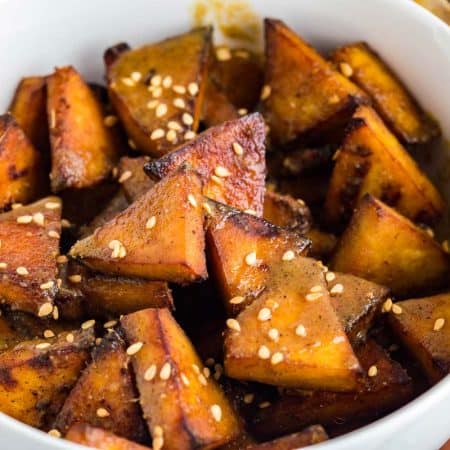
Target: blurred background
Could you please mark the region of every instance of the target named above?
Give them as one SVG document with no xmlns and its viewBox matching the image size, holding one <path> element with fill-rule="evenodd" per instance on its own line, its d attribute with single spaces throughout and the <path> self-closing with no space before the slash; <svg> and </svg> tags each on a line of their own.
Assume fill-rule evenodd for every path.
<svg viewBox="0 0 450 450">
<path fill-rule="evenodd" d="M 428 9 L 443 20 L 445 22 L 450 25 L 450 0 L 416 0 L 417 3 L 424 7 Z"/>
</svg>

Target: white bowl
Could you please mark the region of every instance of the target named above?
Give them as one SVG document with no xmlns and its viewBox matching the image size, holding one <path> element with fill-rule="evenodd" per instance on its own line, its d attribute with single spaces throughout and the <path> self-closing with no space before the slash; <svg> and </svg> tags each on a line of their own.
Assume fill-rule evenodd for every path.
<svg viewBox="0 0 450 450">
<path fill-rule="evenodd" d="M 6 110 L 19 77 L 26 75 L 49 73 L 55 65 L 73 64 L 89 81 L 101 81 L 103 77 L 102 54 L 105 48 L 120 41 L 126 41 L 133 45 L 149 42 L 188 29 L 192 24 L 192 0 L 63 0 L 0 0 L 0 61 L 1 73 L 0 110 Z M 367 40 L 395 70 L 418 99 L 440 122 L 446 137 L 450 139 L 450 28 L 410 0 L 264 0 L 252 0 L 253 9 L 262 17 L 269 16 L 283 19 L 319 49 L 326 50 L 350 41 Z M 450 437 L 450 376 L 411 403 L 371 425 L 317 446 L 318 450 L 400 449 L 435 450 Z M 0 413 L 0 449 L 19 450 L 75 449 L 82 447 L 48 436 Z"/>
</svg>

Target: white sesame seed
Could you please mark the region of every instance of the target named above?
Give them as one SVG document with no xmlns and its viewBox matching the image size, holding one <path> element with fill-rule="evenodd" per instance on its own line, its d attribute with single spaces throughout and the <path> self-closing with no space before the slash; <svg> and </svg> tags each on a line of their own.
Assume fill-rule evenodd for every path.
<svg viewBox="0 0 450 450">
<path fill-rule="evenodd" d="M 152 364 L 144 373 L 144 379 L 145 381 L 149 381 L 153 380 L 156 375 L 157 370 L 157 366 L 154 364 Z"/>
<path fill-rule="evenodd" d="M 172 371 L 171 364 L 168 362 L 166 362 L 162 367 L 159 375 L 162 380 L 167 380 L 170 378 L 171 374 L 171 369 Z"/>
<path fill-rule="evenodd" d="M 80 283 L 82 280 L 82 276 L 79 274 L 75 274 L 68 277 L 69 281 L 73 283 Z"/>
<path fill-rule="evenodd" d="M 238 111 L 237 111 L 240 116 L 243 116 L 247 114 L 248 112 L 249 111 L 245 108 L 239 108 Z"/>
<path fill-rule="evenodd" d="M 264 409 L 270 406 L 272 404 L 268 401 L 267 401 L 260 403 L 259 406 L 260 409 Z"/>
<path fill-rule="evenodd" d="M 61 219 L 61 224 L 62 228 L 70 228 L 71 226 L 71 224 L 69 220 L 65 219 Z"/>
<path fill-rule="evenodd" d="M 345 337 L 343 336 L 337 336 L 333 338 L 332 343 L 335 344 L 341 343 L 345 342 Z"/>
<path fill-rule="evenodd" d="M 110 416 L 110 413 L 104 408 L 98 408 L 96 412 L 96 415 L 101 418 L 104 418 Z"/>
<path fill-rule="evenodd" d="M 194 123 L 194 119 L 193 119 L 192 115 L 186 112 L 182 114 L 182 121 L 185 125 L 190 126 Z"/>
<path fill-rule="evenodd" d="M 183 383 L 185 386 L 189 386 L 190 384 L 190 382 L 187 376 L 183 373 L 181 373 L 181 379 Z"/>
<path fill-rule="evenodd" d="M 191 82 L 190 84 L 189 82 L 187 89 L 189 93 L 191 96 L 195 96 L 197 95 L 199 91 L 199 87 L 197 83 L 193 82 Z"/>
<path fill-rule="evenodd" d="M 322 297 L 323 295 L 323 293 L 318 292 L 316 293 L 310 293 L 305 296 L 305 299 L 308 301 L 314 301 Z"/>
<path fill-rule="evenodd" d="M 121 82 L 125 85 L 129 87 L 134 87 L 135 85 L 135 81 L 132 79 L 128 77 L 123 77 L 122 79 L 121 77 Z"/>
<path fill-rule="evenodd" d="M 173 100 L 173 105 L 178 108 L 180 109 L 184 109 L 186 106 L 185 101 L 181 98 L 178 97 Z"/>
<path fill-rule="evenodd" d="M 192 207 L 196 208 L 198 206 L 195 196 L 193 194 L 189 194 L 187 198 L 189 203 L 190 203 Z"/>
<path fill-rule="evenodd" d="M 128 139 L 128 143 L 129 147 L 135 150 L 137 149 L 137 147 L 135 143 L 132 139 Z"/>
<path fill-rule="evenodd" d="M 325 276 L 327 282 L 329 282 L 333 281 L 336 277 L 335 273 L 333 272 L 327 272 Z"/>
<path fill-rule="evenodd" d="M 270 309 L 265 307 L 261 309 L 260 310 L 258 313 L 258 320 L 261 321 L 266 321 L 271 319 L 272 315 L 272 313 Z"/>
<path fill-rule="evenodd" d="M 191 140 L 196 137 L 196 133 L 193 131 L 190 130 L 188 131 L 184 134 L 184 139 L 187 140 Z"/>
<path fill-rule="evenodd" d="M 211 374 L 211 372 L 209 368 L 208 367 L 204 367 L 203 370 L 203 375 L 207 378 L 209 378 Z"/>
<path fill-rule="evenodd" d="M 117 320 L 111 320 L 106 322 L 105 322 L 103 326 L 106 329 L 114 327 L 117 323 Z"/>
<path fill-rule="evenodd" d="M 341 62 L 339 65 L 340 70 L 342 74 L 346 77 L 351 77 L 353 74 L 353 70 L 351 66 L 347 63 L 345 62 Z"/>
<path fill-rule="evenodd" d="M 226 324 L 229 329 L 239 332 L 241 331 L 241 328 L 239 323 L 236 319 L 230 318 L 231 319 L 227 319 Z"/>
<path fill-rule="evenodd" d="M 141 73 L 137 71 L 133 71 L 130 76 L 130 77 L 133 81 L 138 82 L 141 80 L 142 76 L 142 74 Z"/>
<path fill-rule="evenodd" d="M 277 328 L 272 328 L 268 331 L 268 335 L 271 340 L 275 342 L 276 342 L 279 340 L 280 334 Z"/>
<path fill-rule="evenodd" d="M 315 285 L 310 288 L 310 292 L 321 292 L 323 289 L 321 285 Z"/>
<path fill-rule="evenodd" d="M 284 357 L 284 356 L 281 352 L 277 352 L 273 354 L 271 358 L 271 363 L 272 365 L 276 365 L 283 361 Z"/>
<path fill-rule="evenodd" d="M 443 318 L 438 318 L 434 323 L 433 329 L 434 331 L 438 331 L 442 329 L 444 327 L 445 323 L 445 319 Z"/>
<path fill-rule="evenodd" d="M 180 85 L 173 85 L 173 87 L 172 88 L 175 93 L 180 94 L 185 94 L 186 92 L 186 88 L 184 86 Z"/>
<path fill-rule="evenodd" d="M 166 139 L 167 141 L 173 143 L 171 142 L 176 142 L 177 138 L 177 134 L 175 130 L 171 129 L 172 130 L 168 130 L 168 132 L 166 134 Z"/>
<path fill-rule="evenodd" d="M 48 315 L 52 313 L 53 309 L 53 305 L 51 303 L 47 302 L 47 303 L 42 304 L 39 309 L 38 314 L 39 317 L 43 317 Z"/>
<path fill-rule="evenodd" d="M 152 441 L 152 449 L 155 450 L 160 450 L 162 449 L 164 444 L 164 440 L 163 437 L 159 436 L 156 436 Z"/>
<path fill-rule="evenodd" d="M 258 263 L 257 262 L 256 252 L 249 252 L 245 257 L 245 263 L 250 266 L 254 266 Z"/>
<path fill-rule="evenodd" d="M 162 88 L 158 86 L 159 87 L 155 87 L 152 91 L 152 96 L 153 98 L 157 98 L 161 97 L 162 93 Z"/>
<path fill-rule="evenodd" d="M 153 428 L 152 436 L 156 436 L 155 437 L 159 436 L 163 436 L 163 428 L 161 426 L 157 425 Z"/>
<path fill-rule="evenodd" d="M 68 259 L 66 255 L 60 255 L 56 258 L 56 262 L 59 264 L 63 264 L 68 262 Z"/>
<path fill-rule="evenodd" d="M 154 109 L 158 106 L 159 102 L 159 100 L 155 99 L 148 101 L 147 104 L 148 105 L 146 105 L 148 109 Z"/>
<path fill-rule="evenodd" d="M 156 117 L 160 118 L 167 114 L 168 109 L 166 104 L 164 103 L 160 103 L 157 107 L 155 111 Z"/>
<path fill-rule="evenodd" d="M 124 258 L 126 255 L 126 250 L 123 244 L 118 240 L 111 240 L 108 245 L 108 246 L 112 251 L 111 257 L 114 258 Z"/>
<path fill-rule="evenodd" d="M 56 231 L 55 230 L 51 230 L 47 233 L 49 237 L 58 239 L 60 238 L 60 234 Z"/>
<path fill-rule="evenodd" d="M 3 262 L 0 262 L 0 269 L 6 269 L 7 267 L 7 263 Z"/>
<path fill-rule="evenodd" d="M 271 87 L 268 85 L 264 85 L 261 92 L 260 99 L 263 101 L 267 99 L 268 99 L 271 94 Z"/>
<path fill-rule="evenodd" d="M 57 306 L 54 306 L 52 315 L 54 320 L 58 320 L 59 316 L 59 310 Z"/>
<path fill-rule="evenodd" d="M 207 202 L 204 202 L 202 205 L 203 209 L 205 210 L 207 214 L 211 215 L 212 214 L 212 210 L 210 206 Z"/>
<path fill-rule="evenodd" d="M 183 131 L 183 127 L 178 123 L 180 122 L 174 121 L 169 121 L 167 124 L 168 129 L 170 130 L 179 131 L 179 132 Z"/>
<path fill-rule="evenodd" d="M 69 343 L 73 343 L 74 341 L 74 335 L 72 333 L 68 333 L 66 336 L 66 341 Z"/>
<path fill-rule="evenodd" d="M 22 224 L 28 224 L 32 222 L 33 221 L 33 217 L 30 215 L 25 215 L 17 217 L 17 223 Z"/>
<path fill-rule="evenodd" d="M 54 286 L 54 282 L 50 280 L 50 281 L 41 284 L 40 287 L 41 290 L 45 290 L 50 289 Z"/>
<path fill-rule="evenodd" d="M 247 214 L 256 216 L 257 214 L 257 212 L 253 209 L 246 209 L 243 211 Z"/>
<path fill-rule="evenodd" d="M 444 251 L 444 252 L 449 253 L 450 253 L 450 247 L 449 242 L 448 240 L 444 240 L 441 245 L 442 245 L 442 247 Z"/>
<path fill-rule="evenodd" d="M 258 357 L 261 359 L 269 359 L 270 357 L 270 351 L 268 347 L 264 345 L 263 345 L 259 347 L 258 352 Z"/>
<path fill-rule="evenodd" d="M 397 304 L 393 304 L 392 307 L 392 312 L 397 315 L 400 315 L 402 312 L 402 307 Z"/>
<path fill-rule="evenodd" d="M 238 143 L 237 142 L 233 142 L 232 147 L 235 154 L 239 156 L 243 155 L 244 151 L 243 147 Z"/>
<path fill-rule="evenodd" d="M 18 268 L 17 266 L 16 273 L 22 276 L 25 276 L 29 274 L 29 272 L 25 267 L 21 266 L 19 266 Z"/>
<path fill-rule="evenodd" d="M 55 429 L 52 429 L 48 431 L 48 435 L 49 435 L 56 438 L 60 438 L 61 436 L 61 432 L 59 430 Z"/>
<path fill-rule="evenodd" d="M 294 259 L 295 257 L 295 253 L 291 250 L 287 250 L 282 256 L 282 260 L 285 261 L 290 261 Z"/>
<path fill-rule="evenodd" d="M 147 221 L 145 227 L 147 229 L 153 229 L 156 224 L 156 216 L 151 216 Z"/>
<path fill-rule="evenodd" d="M 46 338 L 51 338 L 55 336 L 55 334 L 52 330 L 48 329 L 44 331 L 43 336 Z"/>
<path fill-rule="evenodd" d="M 36 212 L 38 213 L 33 214 L 33 222 L 40 226 L 44 226 L 45 222 L 45 216 L 40 212 Z"/>
<path fill-rule="evenodd" d="M 368 375 L 369 377 L 373 377 L 377 375 L 378 371 L 377 367 L 376 365 L 372 365 L 368 370 Z"/>
<path fill-rule="evenodd" d="M 88 329 L 94 326 L 96 321 L 93 319 L 91 319 L 86 321 L 81 324 L 81 328 L 84 330 Z"/>
<path fill-rule="evenodd" d="M 391 298 L 389 298 L 383 303 L 382 310 L 384 312 L 390 312 L 392 308 L 393 304 L 393 302 Z"/>
<path fill-rule="evenodd" d="M 227 47 L 220 47 L 216 49 L 215 54 L 218 61 L 227 61 L 231 59 L 232 57 L 232 55 L 230 49 Z"/>
<path fill-rule="evenodd" d="M 103 122 L 106 127 L 112 127 L 116 125 L 118 121 L 118 120 L 117 116 L 113 115 L 109 115 L 105 117 Z"/>
<path fill-rule="evenodd" d="M 162 81 L 162 86 L 165 88 L 170 88 L 172 85 L 173 81 L 171 76 L 168 75 L 164 77 Z"/>
<path fill-rule="evenodd" d="M 303 324 L 299 324 L 296 328 L 295 330 L 295 334 L 298 336 L 305 337 L 307 334 L 306 329 Z"/>
<path fill-rule="evenodd" d="M 235 296 L 229 300 L 229 303 L 235 305 L 240 304 L 246 299 L 242 296 Z"/>
<path fill-rule="evenodd" d="M 127 355 L 131 356 L 134 355 L 139 352 L 142 348 L 143 347 L 143 343 L 142 342 L 138 342 L 131 344 L 126 351 Z"/>
<path fill-rule="evenodd" d="M 21 203 L 13 203 L 11 206 L 11 207 L 13 210 L 21 208 L 24 205 Z"/>
<path fill-rule="evenodd" d="M 212 181 L 216 184 L 221 186 L 222 184 L 223 186 L 223 181 L 218 177 L 215 175 L 211 175 L 211 181 Z"/>
<path fill-rule="evenodd" d="M 199 382 L 204 386 L 208 385 L 207 384 L 207 380 L 203 374 L 199 374 L 198 377 Z"/>
<path fill-rule="evenodd" d="M 214 170 L 215 175 L 221 178 L 224 178 L 230 176 L 231 174 L 225 167 L 218 165 L 220 166 L 216 166 Z"/>
<path fill-rule="evenodd" d="M 245 394 L 243 399 L 245 404 L 250 404 L 254 401 L 254 397 L 255 397 L 253 393 L 248 393 L 250 394 Z"/>
<path fill-rule="evenodd" d="M 193 363 L 195 364 L 192 364 L 192 368 L 193 370 L 196 374 L 200 374 L 200 369 L 197 364 Z"/>
<path fill-rule="evenodd" d="M 339 96 L 336 94 L 334 94 L 328 98 L 329 105 L 330 104 L 335 104 L 339 102 Z"/>
<path fill-rule="evenodd" d="M 48 201 L 50 202 L 46 202 L 44 206 L 45 206 L 46 209 L 54 210 L 55 209 L 59 209 L 61 206 L 62 205 L 58 202 L 54 202 Z"/>
<path fill-rule="evenodd" d="M 50 129 L 54 129 L 56 125 L 56 113 L 54 109 L 51 109 L 50 112 L 49 123 L 49 127 Z"/>
<path fill-rule="evenodd" d="M 153 130 L 150 136 L 151 141 L 152 140 L 156 140 L 160 139 L 165 136 L 165 132 L 163 129 L 159 128 L 158 128 L 154 130 Z"/>
<path fill-rule="evenodd" d="M 220 422 L 222 418 L 222 410 L 220 406 L 216 404 L 215 404 L 211 406 L 211 413 L 213 417 L 216 422 Z"/>
<path fill-rule="evenodd" d="M 119 183 L 123 183 L 132 177 L 133 173 L 129 170 L 125 170 L 120 176 L 118 180 Z"/>
<path fill-rule="evenodd" d="M 330 290 L 330 293 L 331 295 L 342 294 L 344 290 L 344 286 L 340 283 L 336 283 Z"/>
<path fill-rule="evenodd" d="M 48 343 L 40 343 L 36 345 L 36 349 L 45 349 L 49 347 L 50 347 L 51 344 L 47 342 Z"/>
</svg>

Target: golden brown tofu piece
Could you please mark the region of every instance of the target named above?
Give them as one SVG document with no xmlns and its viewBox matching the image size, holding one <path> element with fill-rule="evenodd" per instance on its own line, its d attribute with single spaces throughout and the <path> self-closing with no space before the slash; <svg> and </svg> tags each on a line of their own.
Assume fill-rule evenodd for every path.
<svg viewBox="0 0 450 450">
<path fill-rule="evenodd" d="M 227 97 L 225 93 L 219 88 L 211 78 L 208 78 L 206 86 L 205 96 L 203 106 L 202 121 L 207 128 L 218 125 L 224 122 L 238 118 L 239 114 L 237 110 Z"/>
<path fill-rule="evenodd" d="M 353 421 L 372 420 L 399 407 L 412 399 L 413 393 L 411 380 L 404 369 L 396 362 L 390 359 L 387 353 L 373 341 L 369 340 L 366 344 L 358 348 L 357 355 L 365 371 L 371 371 L 372 376 L 367 376 L 365 384 L 355 393 L 337 393 L 322 391 L 290 391 L 290 395 L 285 394 L 278 400 L 267 408 L 259 410 L 253 420 L 251 428 L 259 438 L 266 439 L 297 431 L 311 424 L 321 423 L 330 432 L 352 423 Z"/>
<path fill-rule="evenodd" d="M 52 190 L 56 192 L 69 188 L 79 189 L 94 186 L 106 178 L 118 160 L 119 150 L 113 132 L 104 123 L 102 106 L 93 92 L 73 67 L 69 66 L 61 68 L 57 68 L 53 74 L 47 78 L 47 110 L 49 126 L 52 158 L 52 168 L 50 176 Z"/>
<path fill-rule="evenodd" d="M 397 296 L 416 295 L 420 292 L 432 291 L 447 284 L 449 269 L 449 256 L 437 242 L 424 230 L 418 227 L 379 200 L 367 194 L 359 204 L 353 216 L 351 221 L 339 242 L 330 265 L 333 270 L 352 274 L 388 287 Z"/>
<path fill-rule="evenodd" d="M 208 221 L 206 236 L 207 242 L 207 249 L 211 270 L 222 295 L 228 313 L 234 316 L 251 303 L 258 294 L 266 287 L 269 269 L 272 265 L 282 261 L 283 256 L 288 257 L 301 255 L 307 252 L 309 241 L 296 233 L 276 226 L 262 219 L 215 202 L 209 200 L 208 204 L 211 211 Z"/>
<path fill-rule="evenodd" d="M 429 380 L 434 384 L 450 372 L 450 294 L 442 294 L 429 297 L 404 301 L 396 303 L 396 308 L 392 310 L 389 316 L 389 323 L 406 348 L 419 362 Z"/>
<path fill-rule="evenodd" d="M 105 430 L 134 441 L 143 442 L 147 436 L 147 430 L 141 414 L 140 407 L 136 401 L 137 395 L 129 368 L 129 359 L 124 341 L 115 330 L 110 328 L 100 344 L 94 348 L 90 364 L 86 367 L 65 401 L 63 406 L 57 417 L 53 426 L 64 435 L 74 423 L 83 422 L 95 427 L 101 427 Z"/>
<path fill-rule="evenodd" d="M 148 175 L 156 179 L 162 178 L 173 171 L 184 162 L 188 164 L 199 173 L 203 184 L 203 194 L 214 200 L 242 210 L 252 210 L 258 215 L 262 215 L 265 186 L 266 167 L 265 162 L 265 125 L 261 114 L 255 113 L 236 120 L 227 122 L 206 131 L 197 138 L 158 160 L 151 161 L 144 166 Z"/>
<path fill-rule="evenodd" d="M 313 425 L 299 432 L 292 434 L 267 442 L 251 445 L 246 447 L 245 450 L 293 450 L 305 447 L 328 440 L 328 436 L 322 425 Z"/>
<path fill-rule="evenodd" d="M 35 203 L 17 208 L 9 212 L 0 214 L 0 258 L 1 266 L 0 295 L 4 303 L 16 309 L 33 313 L 42 317 L 51 314 L 53 309 L 53 303 L 57 288 L 57 271 L 56 258 L 59 253 L 59 240 L 61 229 L 61 200 L 56 197 L 47 197 Z"/>
<path fill-rule="evenodd" d="M 124 192 L 129 202 L 131 203 L 154 186 L 155 182 L 146 175 L 144 171 L 144 165 L 151 160 L 148 156 L 142 156 L 135 158 L 125 156 L 120 159 L 118 167 L 118 180 L 121 184 Z"/>
<path fill-rule="evenodd" d="M 353 346 L 355 346 L 366 340 L 367 333 L 376 316 L 381 310 L 381 306 L 389 295 L 389 289 L 377 284 L 349 274 L 336 273 L 330 271 L 325 274 L 328 288 L 331 296 L 331 302 L 344 327 L 344 329 Z"/>
<path fill-rule="evenodd" d="M 278 226 L 293 230 L 301 234 L 305 234 L 310 230 L 312 222 L 312 218 L 310 210 L 302 200 L 298 200 L 288 195 L 282 195 L 278 193 L 270 191 L 266 191 L 264 198 L 264 206 L 263 217 L 268 221 Z"/>
<path fill-rule="evenodd" d="M 124 211 L 98 229 L 91 235 L 79 241 L 72 247 L 70 254 L 95 271 L 111 274 L 184 283 L 206 278 L 207 274 L 204 250 L 203 211 L 200 179 L 192 172 L 184 166 L 164 179 L 137 200 Z"/>
<path fill-rule="evenodd" d="M 45 175 L 43 171 L 42 160 L 41 156 L 32 144 L 11 114 L 5 114 L 0 116 L 0 210 L 5 208 L 15 202 L 20 203 L 28 203 L 39 197 L 45 190 Z"/>
<path fill-rule="evenodd" d="M 283 146 L 304 139 L 305 135 L 320 134 L 339 127 L 346 122 L 357 105 L 368 101 L 367 96 L 356 86 L 344 76 L 338 72 L 311 47 L 281 21 L 273 19 L 265 19 L 265 38 L 266 42 L 265 59 L 265 85 L 262 90 L 261 97 L 264 116 L 270 128 L 270 133 L 274 144 Z"/>
<path fill-rule="evenodd" d="M 339 48 L 333 52 L 331 59 L 341 70 L 346 71 L 350 74 L 350 79 L 371 97 L 374 107 L 397 137 L 405 144 L 423 144 L 440 135 L 440 127 L 432 118 L 428 116 L 395 74 L 383 61 L 380 57 L 367 43 L 359 42 Z"/>
<path fill-rule="evenodd" d="M 46 109 L 47 96 L 46 91 L 46 77 L 40 76 L 23 77 L 18 85 L 15 92 L 14 97 L 9 108 L 10 113 L 14 116 L 15 120 L 22 129 L 35 148 L 39 150 L 43 155 L 47 155 L 50 149 L 48 125 Z"/>
<path fill-rule="evenodd" d="M 200 448 L 204 449 L 217 447 L 235 438 L 241 429 L 236 415 L 227 399 L 212 377 L 208 378 L 204 377 L 204 368 L 192 345 L 180 327 L 167 309 L 147 309 L 123 317 L 121 323 L 130 346 L 127 351 L 131 358 L 136 377 L 142 409 L 153 438 L 153 447 L 157 447 L 157 443 L 163 443 L 166 450 L 176 450 Z"/>
<path fill-rule="evenodd" d="M 243 108 L 249 111 L 253 110 L 258 102 L 263 82 L 264 76 L 261 56 L 246 49 L 240 48 L 232 49 L 222 46 L 215 49 L 210 68 L 210 76 L 213 81 L 226 96 L 233 105 L 239 109 Z"/>
<path fill-rule="evenodd" d="M 356 204 L 367 193 L 375 196 L 413 221 L 430 224 L 436 223 L 441 216 L 446 204 L 440 194 L 404 148 L 385 126 L 380 118 L 372 108 L 362 105 L 355 112 L 348 126 L 346 135 L 337 155 L 335 165 L 329 186 L 325 206 L 326 218 L 331 226 L 340 225 L 349 219 Z"/>
<path fill-rule="evenodd" d="M 143 152 L 158 157 L 166 153 L 176 145 L 188 140 L 191 133 L 197 131 L 202 110 L 211 42 L 211 27 L 193 29 L 195 30 L 152 44 L 131 50 L 124 47 L 108 49 L 105 55 L 107 70 L 108 88 L 111 100 L 131 140 L 130 145 L 136 147 Z"/>
<path fill-rule="evenodd" d="M 89 447 L 95 448 L 101 450 L 148 450 L 149 447 L 140 445 L 134 442 L 129 441 L 101 428 L 91 427 L 93 426 L 83 423 L 76 423 L 70 427 L 65 437 L 67 440 Z"/>
<path fill-rule="evenodd" d="M 92 329 L 71 332 L 74 341 L 69 342 L 67 338 L 68 333 L 63 333 L 54 338 L 26 341 L 7 351 L 0 354 L 0 411 L 14 418 L 34 427 L 46 427 L 58 412 L 71 388 L 76 382 L 89 357 L 89 350 L 94 341 L 94 334 Z"/>
<path fill-rule="evenodd" d="M 315 260 L 298 256 L 290 261 L 280 261 L 271 266 L 271 271 L 265 290 L 245 309 L 232 321 L 227 321 L 228 329 L 225 339 L 225 354 L 224 365 L 226 374 L 232 378 L 281 386 L 309 389 L 325 389 L 333 391 L 351 391 L 356 389 L 361 370 L 339 319 L 331 303 L 322 267 Z"/>
<path fill-rule="evenodd" d="M 336 245 L 338 240 L 336 236 L 331 233 L 325 232 L 315 227 L 311 228 L 311 229 L 304 233 L 304 236 L 311 241 L 311 247 L 310 245 L 309 255 L 314 258 L 321 260 L 328 260 L 334 249 Z"/>
</svg>

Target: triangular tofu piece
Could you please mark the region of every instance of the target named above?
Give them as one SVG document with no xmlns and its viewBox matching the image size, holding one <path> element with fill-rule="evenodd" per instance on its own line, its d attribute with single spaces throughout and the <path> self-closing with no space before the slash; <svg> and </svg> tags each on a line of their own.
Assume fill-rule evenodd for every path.
<svg viewBox="0 0 450 450">
<path fill-rule="evenodd" d="M 381 119 L 371 107 L 361 106 L 355 112 L 347 128 L 346 135 L 336 155 L 336 162 L 329 185 L 325 205 L 326 218 L 330 225 L 337 226 L 348 221 L 357 202 L 367 193 L 379 198 L 387 204 L 415 222 L 432 224 L 437 222 L 445 209 L 445 202 L 437 190 L 406 150 L 384 124 Z"/>
<path fill-rule="evenodd" d="M 447 284 L 450 267 L 450 257 L 439 244 L 425 230 L 418 227 L 406 218 L 374 197 L 366 195 L 361 201 L 355 211 L 351 221 L 339 242 L 329 266 L 339 272 L 350 273 L 388 287 L 398 296 L 416 295 L 420 292 L 434 291 L 440 287 Z"/>
<path fill-rule="evenodd" d="M 75 423 L 68 431 L 65 437 L 68 440 L 84 446 L 101 450 L 148 450 L 149 447 L 140 445 L 136 443 L 120 437 L 102 428 L 93 427 L 85 423 Z"/>
<path fill-rule="evenodd" d="M 275 144 L 285 145 L 296 141 L 308 134 L 320 134 L 331 129 L 338 128 L 347 121 L 357 104 L 368 100 L 365 94 L 343 75 L 338 72 L 311 47 L 281 21 L 272 19 L 265 19 L 266 56 L 265 79 L 265 85 L 262 90 L 261 97 L 263 104 L 263 113 L 269 125 L 272 139 Z"/>
<path fill-rule="evenodd" d="M 7 351 L 0 354 L 0 366 L 3 374 L 0 380 L 0 411 L 29 425 L 39 428 L 48 427 L 61 407 L 71 387 L 75 384 L 89 357 L 89 351 L 94 342 L 94 333 L 92 328 L 68 333 L 63 333 L 54 338 L 26 341 Z"/>
<path fill-rule="evenodd" d="M 194 29 L 190 32 L 132 50 L 123 45 L 106 51 L 105 56 L 109 92 L 111 100 L 130 138 L 130 144 L 142 151 L 154 156 L 160 156 L 166 153 L 176 145 L 190 139 L 197 130 L 201 113 L 206 80 L 206 73 L 210 51 L 212 32 L 210 27 Z"/>
<path fill-rule="evenodd" d="M 113 329 L 109 329 L 99 346 L 94 348 L 91 362 L 86 368 L 71 391 L 57 417 L 53 427 L 65 434 L 72 424 L 79 422 L 84 422 L 94 426 L 101 427 L 120 436 L 139 442 L 143 442 L 147 436 L 147 430 L 141 415 L 140 406 L 134 401 L 137 395 L 128 365 L 129 359 L 123 339 Z M 108 380 L 105 384 L 105 375 L 107 375 Z"/>
<path fill-rule="evenodd" d="M 150 189 L 155 185 L 155 182 L 146 175 L 144 171 L 144 165 L 151 159 L 147 156 L 142 156 L 135 158 L 126 156 L 121 158 L 119 162 L 117 178 L 129 202 L 133 202 L 139 197 Z"/>
<path fill-rule="evenodd" d="M 203 192 L 206 197 L 242 210 L 251 210 L 258 215 L 262 215 L 264 198 L 266 169 L 265 162 L 265 126 L 263 118 L 258 112 L 207 130 L 191 142 L 180 147 L 176 150 L 157 160 L 151 161 L 145 165 L 146 172 L 157 179 L 164 177 L 184 162 L 188 164 L 199 173 L 203 183 Z"/>
<path fill-rule="evenodd" d="M 0 296 L 5 304 L 9 305 L 14 309 L 30 312 L 42 317 L 51 314 L 53 309 L 53 303 L 57 288 L 57 269 L 56 258 L 59 253 L 59 240 L 61 229 L 61 200 L 56 197 L 48 197 L 35 203 L 21 207 L 0 215 Z"/>
<path fill-rule="evenodd" d="M 227 324 L 229 328 L 226 335 L 224 367 L 227 375 L 240 380 L 255 381 L 279 386 L 336 391 L 351 391 L 356 389 L 361 369 L 339 319 L 331 303 L 322 267 L 316 260 L 298 256 L 290 261 L 281 261 L 273 267 L 265 291 L 234 319 L 228 320 Z"/>
<path fill-rule="evenodd" d="M 91 235 L 77 242 L 69 253 L 94 270 L 106 273 L 140 277 L 150 279 L 185 283 L 207 278 L 204 248 L 203 213 L 200 179 L 191 171 L 184 166 L 157 184 L 116 217 L 99 228 Z"/>
<path fill-rule="evenodd" d="M 45 175 L 41 156 L 22 130 L 17 123 L 11 114 L 5 114 L 0 116 L 0 211 L 15 202 L 22 203 L 28 203 L 42 195 L 45 189 Z"/>
<path fill-rule="evenodd" d="M 108 176 L 118 159 L 119 149 L 112 130 L 105 125 L 102 106 L 93 92 L 73 67 L 57 68 L 53 74 L 47 78 L 47 110 L 49 126 L 52 158 L 52 168 L 50 176 L 52 191 L 57 192 L 67 188 L 74 188 L 78 189 L 90 187 L 97 184 Z"/>
<path fill-rule="evenodd" d="M 450 373 L 450 294 L 443 294 L 429 297 L 398 302 L 391 310 L 389 317 L 390 324 L 405 346 L 419 362 L 431 382 L 435 383 L 445 376 Z"/>
<path fill-rule="evenodd" d="M 228 314 L 235 315 L 251 303 L 254 299 L 266 287 L 270 267 L 285 259 L 292 258 L 307 252 L 309 241 L 298 234 L 276 226 L 260 218 L 212 201 L 208 200 L 207 249 L 211 270 L 220 289 Z"/>
<path fill-rule="evenodd" d="M 131 358 L 136 377 L 142 409 L 153 438 L 153 448 L 181 449 L 214 448 L 226 443 L 236 437 L 240 430 L 239 421 L 229 402 L 215 381 L 204 368 L 192 345 L 180 327 L 167 309 L 146 309 L 122 318 L 121 323 L 129 344 L 127 351 Z"/>
</svg>

